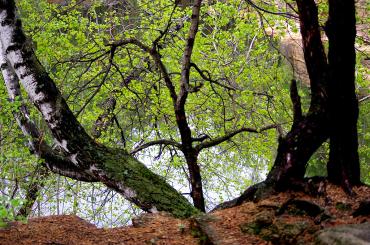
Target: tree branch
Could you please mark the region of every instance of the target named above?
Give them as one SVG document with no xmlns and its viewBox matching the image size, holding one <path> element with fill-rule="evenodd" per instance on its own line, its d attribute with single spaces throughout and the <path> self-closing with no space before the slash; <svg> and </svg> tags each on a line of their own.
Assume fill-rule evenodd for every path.
<svg viewBox="0 0 370 245">
<path fill-rule="evenodd" d="M 230 139 L 236 135 L 243 132 L 260 133 L 267 130 L 274 128 L 276 128 L 280 125 L 274 124 L 273 125 L 269 125 L 261 128 L 260 129 L 248 128 L 243 127 L 230 133 L 220 137 L 201 143 L 195 147 L 198 152 L 202 150 L 203 149 L 212 147 L 224 142 Z"/>
<path fill-rule="evenodd" d="M 181 149 L 181 144 L 176 142 L 172 140 L 161 139 L 161 140 L 152 141 L 141 145 L 133 149 L 130 153 L 132 155 L 151 146 L 158 145 L 170 145 L 178 148 Z"/>
<path fill-rule="evenodd" d="M 116 115 L 114 113 L 113 119 L 120 132 L 121 142 L 122 143 L 124 148 L 126 148 L 126 139 L 124 133 L 124 131 L 118 120 Z"/>
<path fill-rule="evenodd" d="M 21 207 L 17 213 L 17 217 L 18 216 L 28 217 L 32 210 L 32 208 L 36 200 L 39 195 L 40 189 L 44 188 L 44 181 L 40 180 L 46 178 L 50 173 L 47 169 L 43 167 L 39 168 L 39 166 L 38 166 L 33 173 L 31 178 L 26 188 L 25 202 L 23 203 Z"/>
<path fill-rule="evenodd" d="M 160 31 L 160 35 L 153 41 L 153 46 L 157 46 L 160 40 L 167 34 L 172 23 L 172 18 L 178 5 L 178 1 L 175 1 L 175 3 L 172 11 L 171 12 L 169 19 L 165 28 L 163 31 Z"/>
<path fill-rule="evenodd" d="M 298 19 L 298 16 L 296 16 L 290 13 L 286 12 L 276 12 L 270 11 L 258 6 L 259 5 L 257 5 L 251 0 L 246 0 L 250 5 L 258 10 L 259 10 L 263 12 L 275 15 L 285 16 L 284 17 L 295 19 Z"/>
<path fill-rule="evenodd" d="M 359 103 L 364 102 L 369 99 L 370 99 L 370 94 L 368 95 L 366 95 L 358 99 L 358 101 Z"/>
<path fill-rule="evenodd" d="M 190 66 L 195 68 L 196 70 L 199 74 L 204 80 L 222 87 L 228 90 L 232 90 L 235 91 L 236 89 L 232 87 L 228 86 L 218 82 L 218 81 L 212 79 L 210 73 L 207 71 L 202 70 L 194 63 L 190 63 Z"/>
<path fill-rule="evenodd" d="M 196 138 L 192 138 L 192 142 L 203 142 L 205 140 L 210 138 L 209 135 L 205 134 L 202 134 L 200 135 Z"/>
<path fill-rule="evenodd" d="M 87 100 L 84 104 L 76 114 L 76 116 L 77 118 L 86 107 L 93 99 L 98 93 L 106 81 L 109 73 L 112 67 L 113 60 L 116 48 L 115 46 L 112 46 L 110 51 L 110 55 L 108 67 L 107 66 L 106 71 L 102 80 L 95 91 L 93 93 Z"/>
<path fill-rule="evenodd" d="M 164 79 L 167 88 L 168 88 L 169 92 L 174 104 L 176 103 L 177 99 L 177 95 L 175 89 L 175 88 L 168 73 L 167 69 L 163 63 L 160 55 L 156 49 L 155 42 L 153 47 L 151 48 L 140 41 L 134 38 L 129 38 L 131 39 L 126 39 L 118 41 L 113 43 L 107 44 L 107 46 L 113 46 L 115 47 L 124 46 L 128 44 L 132 44 L 138 47 L 148 54 L 150 54 L 160 71 Z"/>
</svg>

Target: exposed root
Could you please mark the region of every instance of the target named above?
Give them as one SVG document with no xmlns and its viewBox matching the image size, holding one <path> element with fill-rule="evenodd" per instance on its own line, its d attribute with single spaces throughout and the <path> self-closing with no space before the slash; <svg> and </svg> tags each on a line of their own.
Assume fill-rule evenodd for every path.
<svg viewBox="0 0 370 245">
<path fill-rule="evenodd" d="M 249 187 L 241 196 L 229 201 L 227 201 L 216 206 L 211 212 L 213 212 L 217 210 L 220 210 L 233 207 L 240 205 L 244 202 L 249 201 L 258 201 L 268 197 L 276 193 L 272 185 L 267 182 L 268 181 L 264 181 Z"/>
<path fill-rule="evenodd" d="M 270 196 L 280 192 L 289 191 L 287 190 L 295 191 L 299 191 L 315 197 L 322 196 L 326 197 L 326 188 L 328 181 L 326 177 L 315 176 L 315 177 L 306 178 L 302 180 L 289 180 L 289 186 L 285 185 L 280 185 L 271 181 L 267 180 L 256 184 L 249 187 L 241 196 L 229 201 L 227 201 L 216 206 L 211 212 L 237 206 L 247 201 L 251 201 L 256 202 L 270 197 Z"/>
</svg>

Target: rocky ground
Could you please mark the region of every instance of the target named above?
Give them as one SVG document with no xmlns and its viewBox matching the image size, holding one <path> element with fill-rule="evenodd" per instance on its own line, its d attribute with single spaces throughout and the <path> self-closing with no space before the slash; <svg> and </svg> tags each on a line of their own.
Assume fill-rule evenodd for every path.
<svg viewBox="0 0 370 245">
<path fill-rule="evenodd" d="M 199 244 L 304 244 L 370 244 L 370 188 L 364 186 L 353 189 L 358 194 L 354 197 L 347 196 L 340 188 L 327 184 L 325 194 L 319 197 L 313 197 L 300 192 L 288 192 L 279 194 L 258 202 L 247 202 L 239 206 L 184 220 L 174 218 L 167 214 L 145 214 L 134 219 L 133 226 L 109 229 L 100 229 L 76 216 L 53 216 L 31 219 L 25 224 L 18 222 L 10 223 L 8 227 L 0 230 L 0 244 L 4 245 L 23 244 L 66 244 L 159 244 L 182 244 L 186 245 Z"/>
</svg>

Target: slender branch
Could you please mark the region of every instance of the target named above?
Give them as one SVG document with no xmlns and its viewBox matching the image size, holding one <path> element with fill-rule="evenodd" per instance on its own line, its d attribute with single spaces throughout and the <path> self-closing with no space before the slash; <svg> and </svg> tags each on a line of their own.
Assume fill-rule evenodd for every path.
<svg viewBox="0 0 370 245">
<path fill-rule="evenodd" d="M 151 48 L 148 46 L 142 43 L 142 42 L 135 38 L 127 38 L 129 39 L 125 39 L 113 42 L 114 43 L 106 43 L 106 46 L 117 47 L 126 46 L 128 44 L 132 44 L 138 47 L 144 51 L 148 53 L 152 52 L 151 51 Z"/>
<path fill-rule="evenodd" d="M 126 148 L 126 137 L 125 139 L 124 131 L 118 120 L 116 114 L 115 116 L 114 114 L 113 119 L 120 132 L 121 140 L 122 145 L 123 143 L 124 148 Z"/>
<path fill-rule="evenodd" d="M 178 148 L 181 149 L 181 144 L 176 142 L 172 140 L 160 139 L 162 140 L 157 140 L 146 143 L 139 146 L 133 149 L 130 153 L 132 155 L 149 147 L 156 145 L 170 145 Z"/>
<path fill-rule="evenodd" d="M 276 128 L 280 125 L 276 124 L 272 124 L 274 125 L 270 125 L 260 128 L 261 129 L 248 128 L 244 127 L 234 131 L 230 133 L 220 137 L 201 143 L 195 147 L 198 152 L 202 150 L 203 149 L 212 147 L 231 139 L 233 137 L 238 134 L 243 132 L 260 133 L 267 130 L 271 129 Z"/>
<path fill-rule="evenodd" d="M 106 73 L 107 71 L 107 69 L 103 69 L 82 85 L 81 86 L 77 86 L 71 90 L 71 91 L 67 97 L 66 101 L 67 100 L 68 101 L 70 97 L 74 94 L 77 95 L 88 88 L 88 84 L 89 85 L 97 78 L 101 75 Z M 86 73 L 88 69 L 85 69 L 85 71 L 81 73 L 80 77 L 81 76 L 85 73 Z"/>
<path fill-rule="evenodd" d="M 158 42 L 167 34 L 170 27 L 172 23 L 172 18 L 178 5 L 178 1 L 175 1 L 175 3 L 172 11 L 170 15 L 169 20 L 167 23 L 166 27 L 165 27 L 164 31 L 161 31 L 160 29 L 160 34 L 153 42 L 153 46 L 157 46 Z"/>
<path fill-rule="evenodd" d="M 235 91 L 236 89 L 232 87 L 228 86 L 218 82 L 218 81 L 212 79 L 210 74 L 209 72 L 205 70 L 201 70 L 195 63 L 190 63 L 190 66 L 195 68 L 196 70 L 199 74 L 204 80 L 222 87 L 228 90 L 232 90 Z"/>
<path fill-rule="evenodd" d="M 269 13 L 270 14 L 283 16 L 289 18 L 298 19 L 298 16 L 293 15 L 293 14 L 286 12 L 276 12 L 270 11 L 258 6 L 259 5 L 257 5 L 251 0 L 246 0 L 251 6 L 263 12 Z"/>
<path fill-rule="evenodd" d="M 286 3 L 289 8 L 297 14 L 299 14 L 297 10 L 295 9 L 293 5 L 286 0 L 284 2 Z"/>
<path fill-rule="evenodd" d="M 158 66 L 161 73 L 164 79 L 166 86 L 168 89 L 174 105 L 175 105 L 178 98 L 175 88 L 168 73 L 167 69 L 161 59 L 161 57 L 157 50 L 154 48 L 153 48 L 150 53 L 156 64 Z"/>
<path fill-rule="evenodd" d="M 111 69 L 113 61 L 116 48 L 116 46 L 112 46 L 110 52 L 109 63 L 104 76 L 101 82 L 98 86 L 96 90 L 94 92 L 88 99 L 76 114 L 76 117 L 78 117 L 81 113 L 92 100 L 98 93 L 103 85 L 106 81 L 109 73 Z"/>
<path fill-rule="evenodd" d="M 369 99 L 370 99 L 370 94 L 365 96 L 364 96 L 358 99 L 358 101 L 359 103 L 364 102 Z"/>
<path fill-rule="evenodd" d="M 114 43 L 106 44 L 108 46 L 112 46 L 117 47 L 124 46 L 128 44 L 132 44 L 138 47 L 148 54 L 150 54 L 160 71 L 165 81 L 166 87 L 169 89 L 170 95 L 172 99 L 174 104 L 175 104 L 177 100 L 177 96 L 174 85 L 173 84 L 166 68 L 161 59 L 161 57 L 157 50 L 155 45 L 151 48 L 140 41 L 134 38 L 129 38 L 131 39 L 126 39 L 115 42 Z"/>
<path fill-rule="evenodd" d="M 191 64 L 191 58 L 195 41 L 195 38 L 198 30 L 200 15 L 200 11 L 202 0 L 195 0 L 192 11 L 191 24 L 187 40 L 183 57 L 181 73 L 181 79 L 180 90 L 176 105 L 179 108 L 183 108 L 188 94 L 188 90 Z"/>
<path fill-rule="evenodd" d="M 192 138 L 192 142 L 203 142 L 205 140 L 210 138 L 209 135 L 205 134 L 203 134 L 201 135 L 196 138 Z"/>
</svg>

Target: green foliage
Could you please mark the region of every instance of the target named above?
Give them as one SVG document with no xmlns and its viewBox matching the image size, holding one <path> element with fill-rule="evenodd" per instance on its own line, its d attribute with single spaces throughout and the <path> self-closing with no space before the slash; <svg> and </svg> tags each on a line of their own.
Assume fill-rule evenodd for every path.
<svg viewBox="0 0 370 245">
<path fill-rule="evenodd" d="M 0 196 L 0 228 L 3 228 L 7 226 L 8 222 L 17 220 L 20 221 L 25 221 L 25 217 L 19 216 L 16 215 L 16 211 L 21 207 L 24 201 L 24 200 L 18 198 L 12 199 L 7 198 L 3 196 Z"/>
</svg>

